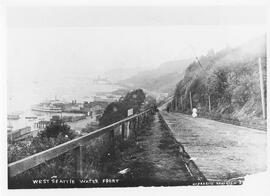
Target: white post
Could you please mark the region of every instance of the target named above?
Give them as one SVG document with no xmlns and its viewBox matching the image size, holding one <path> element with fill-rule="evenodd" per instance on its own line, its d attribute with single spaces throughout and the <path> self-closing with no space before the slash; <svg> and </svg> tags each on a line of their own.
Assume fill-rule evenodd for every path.
<svg viewBox="0 0 270 196">
<path fill-rule="evenodd" d="M 129 138 L 130 131 L 129 126 L 130 126 L 130 122 L 128 121 L 126 125 L 127 133 L 126 137 Z"/>
<path fill-rule="evenodd" d="M 210 95 L 208 95 L 209 107 L 209 111 L 211 111 L 211 99 Z"/>
<path fill-rule="evenodd" d="M 177 99 L 176 97 L 174 103 L 175 105 L 174 110 L 177 111 Z"/>
<path fill-rule="evenodd" d="M 266 119 L 265 103 L 264 90 L 263 75 L 263 74 L 261 62 L 261 58 L 259 58 L 258 61 L 259 67 L 260 83 L 261 97 L 262 111 L 263 115 L 263 119 Z"/>
<path fill-rule="evenodd" d="M 182 112 L 184 110 L 183 105 L 183 100 L 181 95 L 181 106 Z"/>
<path fill-rule="evenodd" d="M 192 96 L 190 91 L 190 107 L 192 112 L 193 107 L 192 102 Z"/>
</svg>

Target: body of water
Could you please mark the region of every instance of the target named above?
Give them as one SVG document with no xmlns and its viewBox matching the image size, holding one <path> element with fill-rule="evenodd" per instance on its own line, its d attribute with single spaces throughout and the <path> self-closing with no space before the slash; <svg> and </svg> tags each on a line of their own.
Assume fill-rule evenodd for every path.
<svg viewBox="0 0 270 196">
<path fill-rule="evenodd" d="M 111 92 L 115 90 L 120 88 L 119 86 L 106 84 L 93 83 L 93 78 L 86 76 L 60 76 L 56 78 L 40 79 L 42 78 L 19 80 L 8 80 L 7 107 L 8 114 L 20 114 L 20 120 L 9 120 L 8 125 L 13 127 L 13 129 L 21 128 L 27 126 L 32 126 L 36 121 L 41 120 L 46 120 L 50 119 L 52 115 L 56 115 L 57 114 L 51 113 L 35 112 L 30 109 L 34 105 L 51 100 L 57 99 L 66 102 L 70 102 L 75 99 L 77 103 L 81 103 L 85 101 L 92 101 L 96 93 L 103 92 Z M 36 116 L 39 118 L 32 121 L 24 118 L 28 116 Z M 72 115 L 79 115 L 77 114 L 66 114 L 62 113 L 63 116 Z"/>
</svg>

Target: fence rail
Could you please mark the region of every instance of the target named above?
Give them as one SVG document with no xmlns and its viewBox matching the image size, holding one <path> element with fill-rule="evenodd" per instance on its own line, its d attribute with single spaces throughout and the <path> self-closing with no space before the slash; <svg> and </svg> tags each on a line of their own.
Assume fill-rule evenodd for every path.
<svg viewBox="0 0 270 196">
<path fill-rule="evenodd" d="M 49 149 L 19 160 L 12 163 L 8 164 L 8 173 L 9 177 L 13 177 L 21 173 L 37 166 L 43 163 L 59 156 L 69 151 L 73 150 L 75 155 L 76 161 L 76 168 L 78 176 L 82 175 L 82 158 L 83 154 L 84 146 L 88 143 L 93 139 L 98 137 L 106 133 L 111 133 L 111 138 L 114 139 L 114 129 L 120 126 L 122 131 L 122 135 L 123 137 L 127 134 L 124 132 L 128 130 L 125 129 L 125 123 L 133 121 L 138 128 L 139 124 L 153 111 L 149 109 L 145 111 L 138 114 L 133 115 L 122 120 L 92 132 L 88 134 L 72 140 L 54 147 Z"/>
</svg>

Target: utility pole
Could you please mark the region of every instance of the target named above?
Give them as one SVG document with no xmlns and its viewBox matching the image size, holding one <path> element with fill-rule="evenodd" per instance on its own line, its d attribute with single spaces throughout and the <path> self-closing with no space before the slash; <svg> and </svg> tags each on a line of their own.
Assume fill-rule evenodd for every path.
<svg viewBox="0 0 270 196">
<path fill-rule="evenodd" d="M 181 106 L 182 112 L 184 110 L 183 105 L 183 100 L 181 95 Z"/>
<path fill-rule="evenodd" d="M 178 110 L 178 106 L 177 97 L 175 99 L 175 110 L 177 111 Z"/>
<path fill-rule="evenodd" d="M 209 105 L 209 111 L 211 111 L 211 98 L 209 93 L 208 97 Z"/>
<path fill-rule="evenodd" d="M 189 93 L 190 97 L 190 104 L 191 112 L 193 108 L 192 103 L 192 99 L 191 92 Z"/>
<path fill-rule="evenodd" d="M 258 62 L 259 68 L 260 82 L 261 98 L 262 107 L 263 119 L 266 119 L 265 102 L 264 91 L 263 74 L 261 62 L 261 58 L 259 56 Z"/>
</svg>

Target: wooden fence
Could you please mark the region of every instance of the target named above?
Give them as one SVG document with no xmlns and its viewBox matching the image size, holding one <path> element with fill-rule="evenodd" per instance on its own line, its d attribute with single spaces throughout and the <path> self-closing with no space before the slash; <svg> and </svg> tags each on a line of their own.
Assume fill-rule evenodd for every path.
<svg viewBox="0 0 270 196">
<path fill-rule="evenodd" d="M 128 138 L 130 133 L 129 132 L 130 127 L 133 127 L 135 129 L 140 128 L 142 125 L 153 111 L 149 109 L 145 111 L 138 114 L 133 115 L 122 120 L 102 128 L 80 137 L 46 150 L 25 158 L 12 163 L 8 164 L 8 173 L 9 177 L 13 177 L 35 167 L 39 165 L 55 158 L 61 155 L 70 151 L 74 151 L 75 164 L 77 175 L 77 177 L 81 177 L 83 174 L 83 161 L 85 150 L 85 146 L 92 140 L 106 133 L 109 133 L 111 143 L 114 144 L 115 139 L 115 129 L 121 129 L 121 135 L 123 140 Z"/>
</svg>

